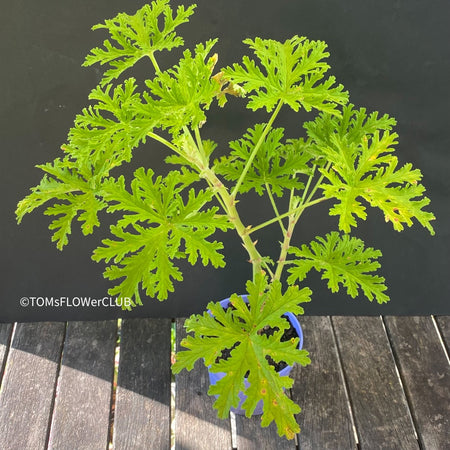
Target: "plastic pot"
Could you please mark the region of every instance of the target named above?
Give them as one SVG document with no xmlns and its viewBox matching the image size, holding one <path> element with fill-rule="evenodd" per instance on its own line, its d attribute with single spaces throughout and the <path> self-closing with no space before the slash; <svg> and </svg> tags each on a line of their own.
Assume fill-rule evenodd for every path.
<svg viewBox="0 0 450 450">
<path fill-rule="evenodd" d="M 296 331 L 299 337 L 298 349 L 301 350 L 303 345 L 303 336 L 302 329 L 295 315 L 289 312 L 284 314 L 292 325 Z M 240 392 L 239 395 L 240 400 L 237 408 L 232 407 L 231 410 L 236 414 L 241 415 L 245 415 L 245 410 L 241 409 L 241 407 L 247 396 L 242 392 Z M 211 385 L 215 384 L 222 378 L 227 374 L 223 372 L 219 372 L 213 373 L 208 370 L 209 377 Z M 252 415 L 261 415 L 263 412 L 263 401 L 261 400 L 257 405 Z M 292 370 L 293 366 L 287 366 L 278 373 L 282 376 L 288 376 Z M 226 309 L 230 302 L 230 298 L 228 298 L 221 301 L 220 303 L 223 308 Z M 251 385 L 245 377 L 244 382 L 246 389 Z M 241 295 L 241 296 L 247 303 L 247 295 Z"/>
</svg>

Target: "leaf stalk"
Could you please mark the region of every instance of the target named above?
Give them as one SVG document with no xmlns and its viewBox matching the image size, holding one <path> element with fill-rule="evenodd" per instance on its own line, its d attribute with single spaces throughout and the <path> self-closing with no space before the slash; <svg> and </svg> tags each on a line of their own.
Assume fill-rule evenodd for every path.
<svg viewBox="0 0 450 450">
<path fill-rule="evenodd" d="M 277 106 L 265 127 L 257 143 L 252 151 L 242 172 L 231 194 L 235 198 L 243 181 L 244 181 L 246 175 L 251 166 L 256 155 L 263 143 L 267 135 L 271 129 L 274 122 L 283 105 L 283 100 L 280 100 L 277 105 Z"/>
</svg>

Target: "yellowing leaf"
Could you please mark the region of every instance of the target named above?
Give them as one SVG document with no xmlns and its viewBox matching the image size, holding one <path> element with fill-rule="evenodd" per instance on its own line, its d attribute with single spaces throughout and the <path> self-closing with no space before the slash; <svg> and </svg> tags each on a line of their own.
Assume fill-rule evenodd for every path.
<svg viewBox="0 0 450 450">
<path fill-rule="evenodd" d="M 213 406 L 218 410 L 219 417 L 227 417 L 231 407 L 239 406 L 239 392 L 243 391 L 247 398 L 241 407 L 246 410 L 247 417 L 251 415 L 260 399 L 264 402 L 261 426 L 267 426 L 275 420 L 279 434 L 291 439 L 299 430 L 295 416 L 301 409 L 286 395 L 285 390 L 292 386 L 293 380 L 286 376 L 280 376 L 268 362 L 269 355 L 274 361 L 284 361 L 289 364 L 297 363 L 305 365 L 310 362 L 307 351 L 298 349 L 298 339 L 283 341 L 282 337 L 285 329 L 289 328 L 288 320 L 282 315 L 289 311 L 295 314 L 303 314 L 301 303 L 309 301 L 311 292 L 308 288 L 301 289 L 291 285 L 283 295 L 280 281 L 275 281 L 268 285 L 265 277 L 257 275 L 254 283 L 250 281 L 247 283 L 248 303 L 243 302 L 239 296 L 233 295 L 229 301 L 236 309 L 229 308 L 225 311 L 219 303 L 208 303 L 209 312 L 200 315 L 195 315 L 186 320 L 185 326 L 188 332 L 194 332 L 181 343 L 187 350 L 179 352 L 173 369 L 176 374 L 184 368 L 191 370 L 196 360 L 203 358 L 211 372 L 224 372 L 225 376 L 209 388 L 209 394 L 218 396 Z M 274 333 L 268 336 L 262 335 L 260 330 L 266 326 L 274 329 Z M 228 359 L 217 359 L 225 349 L 232 349 Z M 247 373 L 250 386 L 246 390 L 243 381 Z"/>
<path fill-rule="evenodd" d="M 339 228 L 346 233 L 356 226 L 356 218 L 366 219 L 365 207 L 360 200 L 365 200 L 370 206 L 377 207 L 382 211 L 387 222 L 391 222 L 395 230 L 402 231 L 405 225 L 411 226 L 414 218 L 434 235 L 430 221 L 434 220 L 434 215 L 422 209 L 431 202 L 424 196 L 425 188 L 419 182 L 422 177 L 421 172 L 408 163 L 398 168 L 398 159 L 392 154 L 398 135 L 390 131 L 395 121 L 386 115 L 378 119 L 378 112 L 367 115 L 365 109 L 354 110 L 352 104 L 343 109 L 343 118 L 323 114 L 314 121 L 305 125 L 317 155 L 325 159 L 330 165 L 329 170 L 320 169 L 326 181 L 321 185 L 325 198 L 333 198 L 338 201 L 330 210 L 330 215 L 339 215 Z"/>
</svg>

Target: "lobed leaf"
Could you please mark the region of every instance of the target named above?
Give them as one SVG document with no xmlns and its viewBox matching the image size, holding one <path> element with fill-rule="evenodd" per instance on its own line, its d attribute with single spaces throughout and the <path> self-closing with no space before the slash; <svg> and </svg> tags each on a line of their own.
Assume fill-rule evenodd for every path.
<svg viewBox="0 0 450 450">
<path fill-rule="evenodd" d="M 217 55 L 208 56 L 217 40 L 209 40 L 204 44 L 197 44 L 193 53 L 189 50 L 185 50 L 178 64 L 172 68 L 159 73 L 151 80 L 145 80 L 150 92 L 144 92 L 145 103 L 138 108 L 137 112 L 156 120 L 159 127 L 164 129 L 168 128 L 172 134 L 176 137 L 184 126 L 201 127 L 206 120 L 205 111 L 209 109 L 211 103 L 220 91 L 220 85 L 211 75 L 217 60 Z"/>
<path fill-rule="evenodd" d="M 109 171 L 125 162 L 130 162 L 132 155 L 132 150 L 141 143 L 145 143 L 147 135 L 155 126 L 156 120 L 143 115 L 136 112 L 142 103 L 140 94 L 136 92 L 137 87 L 135 78 L 130 78 L 114 88 L 110 84 L 103 88 L 99 87 L 94 88 L 88 98 L 96 102 L 92 105 L 83 109 L 81 114 L 76 115 L 74 127 L 69 130 L 68 143 L 62 147 L 67 155 L 83 164 L 88 164 L 101 168 L 105 176 L 109 175 Z"/>
<path fill-rule="evenodd" d="M 223 70 L 225 77 L 234 84 L 240 84 L 249 95 L 248 109 L 256 110 L 264 107 L 269 113 L 281 101 L 297 111 L 302 107 L 309 112 L 312 108 L 322 111 L 339 115 L 336 106 L 348 103 L 348 93 L 344 91 L 342 85 L 335 86 L 335 77 L 323 78 L 330 66 L 323 60 L 330 55 L 326 50 L 326 44 L 322 41 L 311 41 L 303 37 L 294 36 L 283 43 L 273 40 L 257 38 L 244 40 L 254 52 L 258 60 L 258 64 L 247 56 L 243 58 L 242 65 L 236 64 Z"/>
<path fill-rule="evenodd" d="M 223 247 L 223 243 L 208 240 L 217 229 L 226 230 L 230 226 L 226 218 L 217 215 L 217 207 L 202 210 L 212 197 L 210 192 L 189 190 L 187 198 L 183 198 L 182 193 L 192 182 L 192 175 L 187 172 L 172 171 L 165 177 L 154 177 L 153 171 L 140 168 L 135 172 L 130 192 L 126 188 L 123 176 L 117 180 L 111 179 L 104 183 L 103 192 L 105 200 L 109 202 L 108 212 L 122 212 L 122 217 L 110 230 L 115 239 L 106 239 L 102 241 L 103 246 L 97 248 L 92 256 L 95 261 L 115 262 L 105 270 L 104 276 L 111 280 L 124 279 L 108 292 L 112 295 L 133 298 L 140 304 L 140 285 L 149 296 L 164 300 L 174 289 L 173 281 L 182 281 L 182 273 L 173 261 L 186 257 L 191 264 L 195 264 L 199 257 L 205 266 L 210 264 L 217 268 L 226 265 L 220 252 Z"/>
<path fill-rule="evenodd" d="M 46 172 L 39 185 L 31 189 L 31 193 L 18 203 L 16 214 L 19 224 L 22 220 L 24 215 L 48 202 L 57 202 L 45 209 L 45 214 L 51 216 L 59 216 L 50 223 L 49 229 L 54 231 L 51 241 L 56 241 L 58 249 L 62 250 L 68 242 L 68 237 L 71 233 L 72 220 L 77 217 L 82 224 L 82 231 L 84 235 L 91 234 L 96 226 L 100 225 L 98 218 L 99 211 L 105 209 L 107 205 L 101 198 L 101 178 L 95 174 L 89 179 L 85 179 L 83 167 L 79 168 L 67 158 L 63 159 L 56 158 L 54 162 L 37 166 Z"/>
<path fill-rule="evenodd" d="M 194 333 L 182 341 L 181 345 L 187 349 L 178 353 L 176 362 L 172 367 L 176 374 L 184 368 L 191 370 L 197 360 L 203 358 L 210 371 L 224 373 L 224 377 L 210 387 L 209 394 L 218 396 L 213 406 L 218 410 L 219 417 L 227 417 L 231 407 L 236 407 L 239 402 L 239 392 L 243 391 L 247 398 L 242 406 L 246 411 L 246 415 L 250 416 L 261 399 L 264 403 L 261 426 L 267 426 L 274 420 L 280 434 L 292 439 L 299 429 L 294 416 L 301 410 L 286 394 L 285 390 L 292 386 L 293 380 L 285 376 L 280 376 L 268 362 L 269 356 L 276 361 L 284 361 L 290 364 L 298 363 L 304 365 L 310 362 L 306 351 L 298 349 L 298 339 L 282 341 L 283 330 L 289 327 L 286 318 L 282 315 L 288 311 L 302 315 L 301 303 L 310 301 L 311 292 L 307 287 L 301 290 L 296 286 L 290 286 L 283 295 L 280 281 L 275 281 L 268 285 L 266 278 L 260 274 L 255 277 L 255 282 L 247 282 L 248 304 L 239 296 L 233 295 L 230 300 L 235 309 L 229 308 L 225 311 L 219 303 L 208 303 L 209 312 L 192 316 L 184 323 L 188 332 Z M 275 332 L 269 336 L 261 335 L 261 329 L 266 326 L 274 328 Z M 224 349 L 232 349 L 228 359 L 218 359 Z M 243 380 L 247 373 L 250 387 L 245 388 Z"/>
<path fill-rule="evenodd" d="M 304 187 L 303 183 L 297 178 L 299 174 L 309 174 L 311 170 L 308 164 L 311 158 L 306 149 L 290 141 L 286 144 L 281 143 L 285 132 L 283 128 L 271 129 L 265 138 L 240 188 L 240 192 L 244 193 L 254 189 L 259 195 L 263 195 L 268 188 L 276 195 L 281 197 L 285 189 L 300 189 Z M 241 174 L 254 148 L 263 134 L 265 124 L 257 124 L 253 128 L 249 128 L 241 139 L 229 143 L 232 152 L 215 163 L 215 172 L 222 175 L 229 181 L 237 181 Z"/>
<path fill-rule="evenodd" d="M 299 258 L 290 262 L 294 266 L 288 269 L 289 274 L 288 283 L 293 283 L 304 280 L 309 271 L 313 268 L 317 271 L 322 273 L 322 279 L 328 280 L 328 288 L 333 292 L 338 292 L 340 285 L 347 289 L 347 293 L 354 299 L 358 294 L 360 289 L 371 302 L 375 297 L 378 303 L 386 303 L 390 298 L 383 292 L 387 289 L 384 278 L 373 273 L 381 266 L 376 260 L 381 256 L 381 251 L 370 248 L 365 248 L 363 240 L 347 235 L 342 236 L 337 232 L 332 232 L 323 237 L 316 237 L 316 240 L 311 242 L 309 246 L 303 245 L 301 249 L 291 246 L 289 252 Z"/>
<path fill-rule="evenodd" d="M 343 108 L 343 118 L 337 118 L 322 113 L 315 121 L 305 124 L 315 152 L 331 164 L 331 170 L 320 169 L 326 181 L 321 185 L 325 198 L 334 198 L 339 201 L 330 209 L 330 215 L 339 215 L 339 228 L 346 233 L 357 224 L 356 219 L 366 219 L 366 209 L 360 200 L 365 200 L 369 205 L 381 209 L 387 222 L 391 222 L 395 230 L 402 231 L 405 225 L 412 226 L 414 218 L 434 235 L 430 221 L 434 220 L 434 215 L 422 209 L 429 204 L 429 199 L 423 196 L 425 189 L 419 182 L 422 177 L 421 172 L 408 163 L 398 169 L 398 160 L 392 153 L 398 137 L 396 133 L 390 132 L 396 121 L 385 115 L 379 118 L 377 112 L 367 115 L 365 108 L 354 110 L 352 105 Z"/>
<path fill-rule="evenodd" d="M 95 25 L 92 29 L 107 29 L 115 45 L 109 40 L 103 41 L 104 48 L 94 48 L 86 58 L 83 66 L 90 66 L 96 63 L 105 64 L 111 66 L 104 74 L 100 85 L 104 86 L 120 76 L 125 70 L 133 66 L 137 61 L 146 56 L 151 57 L 156 51 L 169 50 L 184 45 L 183 39 L 177 35 L 175 29 L 180 25 L 187 22 L 194 11 L 196 5 L 192 5 L 185 9 L 183 5 L 179 5 L 174 16 L 168 0 L 155 0 L 149 5 L 145 5 L 132 16 L 125 13 L 119 13 L 115 18 L 107 20 L 102 24 Z M 162 29 L 159 28 L 162 21 Z"/>
</svg>

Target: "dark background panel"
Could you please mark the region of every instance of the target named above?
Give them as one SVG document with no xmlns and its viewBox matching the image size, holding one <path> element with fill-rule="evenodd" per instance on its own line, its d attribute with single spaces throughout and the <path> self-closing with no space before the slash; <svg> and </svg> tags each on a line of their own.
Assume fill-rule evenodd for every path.
<svg viewBox="0 0 450 450">
<path fill-rule="evenodd" d="M 400 140 L 397 153 L 401 163 L 411 162 L 422 171 L 436 221 L 436 236 L 432 237 L 418 225 L 399 234 L 385 224 L 381 214 L 374 210 L 354 233 L 369 245 L 382 250 L 382 274 L 387 278 L 391 303 L 381 306 L 362 299 L 352 300 L 344 294 L 330 294 L 319 276 L 310 276 L 307 280 L 314 292 L 314 301 L 306 307 L 307 314 L 449 314 L 449 258 L 450 242 L 448 105 L 450 97 L 448 79 L 450 71 L 448 18 L 450 14 L 450 3 L 445 0 L 430 2 L 416 0 L 344 1 L 213 1 L 199 0 L 195 16 L 179 29 L 189 46 L 215 36 L 221 38 L 216 48 L 222 66 L 238 61 L 246 50 L 243 39 L 256 36 L 284 40 L 296 34 L 326 41 L 329 46 L 331 71 L 349 91 L 353 103 L 397 117 Z M 100 79 L 100 68 L 82 68 L 81 64 L 90 49 L 101 44 L 106 35 L 103 31 L 90 32 L 91 26 L 122 11 L 132 14 L 145 2 L 110 0 L 63 2 L 48 0 L 0 1 L 2 69 L 0 73 L 0 135 L 2 199 L 1 235 L 2 241 L 0 321 L 25 320 L 70 320 L 141 316 L 184 316 L 201 311 L 208 301 L 221 299 L 235 292 L 242 292 L 250 271 L 245 252 L 233 234 L 217 235 L 225 241 L 227 268 L 216 270 L 201 267 L 184 267 L 185 282 L 176 286 L 176 292 L 164 303 L 150 299 L 130 313 L 124 313 L 118 308 L 20 307 L 21 297 L 81 297 L 104 298 L 111 284 L 101 278 L 105 266 L 90 261 L 91 252 L 107 234 L 107 228 L 85 239 L 75 223 L 69 245 L 60 253 L 50 241 L 49 218 L 37 212 L 25 217 L 20 227 L 15 224 L 14 211 L 17 203 L 40 181 L 42 174 L 35 166 L 60 156 L 59 146 L 64 142 L 75 115 L 87 104 L 87 95 Z M 213 106 L 203 134 L 219 142 L 223 150 L 229 140 L 238 138 L 248 126 L 267 119 L 267 114 L 245 110 L 243 102 L 234 99 L 223 111 Z M 295 244 L 299 245 L 338 227 L 336 218 L 328 218 L 326 205 L 308 211 L 296 234 Z M 169 169 L 162 163 L 166 150 L 157 145 L 149 143 L 135 151 L 135 158 L 125 170 L 128 174 L 141 165 L 150 166 L 162 174 Z M 271 213 L 265 202 L 255 196 L 242 203 L 245 223 L 257 224 Z M 301 122 L 314 116 L 284 110 L 276 124 L 286 126 L 286 137 L 302 136 Z M 277 227 L 265 229 L 257 235 L 262 250 L 272 253 L 277 250 L 279 236 Z M 132 75 L 144 80 L 151 66 L 142 61 Z M 179 51 L 158 56 L 162 68 L 173 63 Z M 103 217 L 104 225 L 111 221 L 111 217 Z"/>
</svg>

